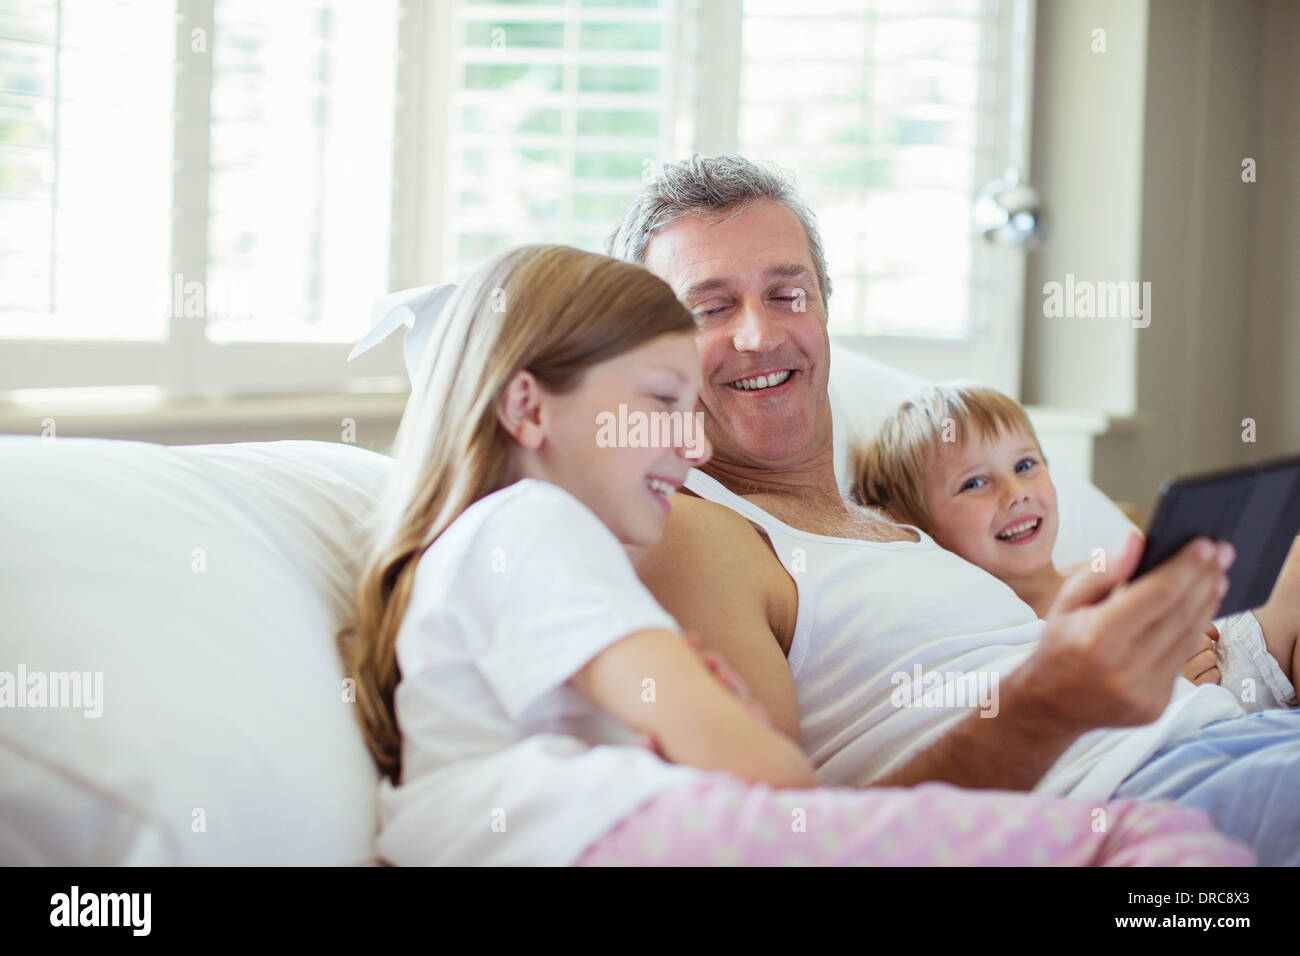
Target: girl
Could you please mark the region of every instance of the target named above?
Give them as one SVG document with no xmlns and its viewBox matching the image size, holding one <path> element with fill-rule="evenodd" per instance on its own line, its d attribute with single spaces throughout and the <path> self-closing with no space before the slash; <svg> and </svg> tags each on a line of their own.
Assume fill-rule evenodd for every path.
<svg viewBox="0 0 1300 956">
<path fill-rule="evenodd" d="M 338 635 L 347 673 L 356 679 L 358 717 L 381 773 L 379 856 L 397 864 L 923 864 L 1248 863 L 1254 855 L 1216 834 L 1205 815 L 1164 804 L 1109 803 L 1103 832 L 1094 829 L 1098 809 L 1085 801 L 959 790 L 936 782 L 911 789 L 822 789 L 799 747 L 769 725 L 723 666 L 703 659 L 641 584 L 624 549 L 653 546 L 688 470 L 710 456 L 695 413 L 700 380 L 692 317 L 665 283 L 638 266 L 560 246 L 526 246 L 484 264 L 447 305 L 421 364 L 397 438 L 397 467 L 376 520 L 352 625 Z"/>
</svg>

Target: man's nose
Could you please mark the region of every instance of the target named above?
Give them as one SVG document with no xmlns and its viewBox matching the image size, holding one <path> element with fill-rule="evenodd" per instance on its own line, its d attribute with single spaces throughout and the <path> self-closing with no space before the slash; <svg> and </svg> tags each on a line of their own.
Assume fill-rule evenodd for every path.
<svg viewBox="0 0 1300 956">
<path fill-rule="evenodd" d="M 772 351 L 785 341 L 785 331 L 781 323 L 769 315 L 761 302 L 756 303 L 746 299 L 736 318 L 736 326 L 733 332 L 733 342 L 737 351 L 762 352 Z"/>
</svg>

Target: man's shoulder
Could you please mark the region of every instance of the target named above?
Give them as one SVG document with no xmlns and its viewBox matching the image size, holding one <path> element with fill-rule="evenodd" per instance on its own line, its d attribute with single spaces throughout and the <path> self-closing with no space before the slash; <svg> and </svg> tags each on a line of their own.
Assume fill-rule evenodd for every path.
<svg viewBox="0 0 1300 956">
<path fill-rule="evenodd" d="M 761 552 L 766 550 L 758 531 L 749 519 L 725 505 L 688 492 L 682 492 L 673 497 L 671 514 L 664 525 L 665 537 L 670 535 L 682 544 L 719 545 L 729 542 L 744 551 L 756 546 Z"/>
<path fill-rule="evenodd" d="M 746 517 L 720 503 L 680 493 L 673 498 L 672 513 L 665 523 L 660 542 L 634 558 L 635 570 L 654 595 L 684 628 L 699 633 L 708 645 L 732 654 L 766 632 L 783 652 L 788 652 L 798 611 L 798 593 L 794 582 L 760 532 Z"/>
<path fill-rule="evenodd" d="M 665 520 L 660 541 L 634 560 L 639 574 L 658 577 L 691 578 L 700 583 L 734 587 L 741 584 L 762 590 L 782 575 L 783 569 L 757 528 L 744 516 L 722 504 L 686 493 L 673 496 L 671 515 Z"/>
</svg>

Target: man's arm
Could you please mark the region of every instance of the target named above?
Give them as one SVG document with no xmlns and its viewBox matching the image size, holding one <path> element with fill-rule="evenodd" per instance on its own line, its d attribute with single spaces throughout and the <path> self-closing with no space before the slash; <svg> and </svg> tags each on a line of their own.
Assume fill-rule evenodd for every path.
<svg viewBox="0 0 1300 956">
<path fill-rule="evenodd" d="M 971 789 L 992 788 L 1010 790 L 1031 790 L 1064 751 L 1085 731 L 1076 725 L 1060 722 L 1039 706 L 1026 681 L 1034 679 L 1027 666 L 1021 666 L 999 682 L 998 715 L 992 718 L 982 717 L 979 711 L 973 711 L 944 735 L 897 770 L 871 782 L 869 786 L 911 786 L 930 781 L 940 781 Z"/>
<path fill-rule="evenodd" d="M 1070 744 L 1089 729 L 1147 724 L 1158 718 L 1168 704 L 1176 678 L 1227 590 L 1225 573 L 1234 556 L 1230 545 L 1216 548 L 1204 538 L 1187 544 L 1178 555 L 1136 582 L 1126 583 L 1136 567 L 1142 551 L 1141 535 L 1131 534 L 1103 573 L 1080 568 L 1062 587 L 1034 654 L 1000 682 L 998 716 L 989 719 L 973 713 L 898 770 L 870 784 L 874 786 L 906 786 L 928 781 L 942 781 L 969 788 L 1031 789 Z"/>
<path fill-rule="evenodd" d="M 897 770 L 871 785 L 906 786 L 938 780 L 970 788 L 1031 789 L 1074 740 L 1092 728 L 1143 725 L 1157 719 L 1169 702 L 1176 677 L 1227 590 L 1221 555 L 1231 564 L 1231 546 L 1217 550 L 1204 538 L 1188 544 L 1177 556 L 1136 582 L 1128 583 L 1143 549 L 1140 534 L 1130 534 L 1103 573 L 1081 568 L 1061 589 L 1034 654 L 999 682 L 999 716 L 985 719 L 975 712 Z M 657 547 L 635 559 L 641 578 L 682 627 L 696 632 L 708 648 L 720 651 L 768 712 L 775 727 L 799 743 L 797 697 L 778 635 L 791 632 L 798 599 L 792 580 L 746 520 L 717 504 L 680 496 Z"/>
<path fill-rule="evenodd" d="M 766 711 L 773 726 L 797 744 L 801 743 L 796 691 L 778 633 L 788 638 L 793 633 L 798 597 L 795 585 L 768 546 L 746 519 L 721 505 L 684 494 L 674 496 L 671 515 L 666 521 L 661 539 L 653 549 L 633 556 L 637 572 L 654 596 L 684 629 L 695 633 L 705 648 L 719 652 Z"/>
</svg>

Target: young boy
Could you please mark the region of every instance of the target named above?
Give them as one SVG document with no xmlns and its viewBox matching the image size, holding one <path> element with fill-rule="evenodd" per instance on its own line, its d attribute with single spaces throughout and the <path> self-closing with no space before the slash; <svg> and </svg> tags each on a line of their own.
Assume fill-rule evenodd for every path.
<svg viewBox="0 0 1300 956">
<path fill-rule="evenodd" d="M 1023 407 L 996 390 L 964 382 L 925 387 L 904 403 L 864 448 L 853 450 L 854 489 L 864 503 L 888 509 L 897 520 L 916 525 L 945 547 L 1003 581 L 1044 618 L 1072 567 L 1059 572 L 1051 559 L 1058 528 L 1056 493 L 1040 445 Z M 1183 675 L 1196 684 L 1223 682 L 1248 710 L 1296 705 L 1293 683 L 1300 668 L 1300 542 L 1297 538 L 1266 606 L 1209 623 L 1203 645 L 1186 664 Z"/>
</svg>

